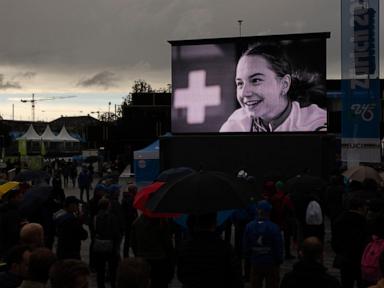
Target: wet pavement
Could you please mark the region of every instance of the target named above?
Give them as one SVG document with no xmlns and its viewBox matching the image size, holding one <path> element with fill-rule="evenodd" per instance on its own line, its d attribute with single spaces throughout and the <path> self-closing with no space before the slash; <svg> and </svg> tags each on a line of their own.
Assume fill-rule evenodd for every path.
<svg viewBox="0 0 384 288">
<path fill-rule="evenodd" d="M 334 253 L 331 248 L 330 243 L 331 238 L 330 229 L 330 224 L 327 218 L 325 224 L 325 242 L 323 260 L 323 264 L 328 268 L 328 272 L 332 275 L 340 279 L 339 270 L 333 268 L 332 264 L 334 257 Z M 89 245 L 90 241 L 88 239 L 82 242 L 82 249 L 81 253 L 83 261 L 89 264 Z M 280 269 L 281 279 L 284 274 L 292 269 L 292 265 L 298 260 L 293 259 L 291 260 L 285 260 Z M 73 195 L 79 197 L 80 193 L 78 188 L 71 185 L 68 187 L 64 187 L 65 192 L 67 196 Z M 96 277 L 95 273 L 91 273 L 91 279 L 90 288 L 97 288 L 96 281 Z M 182 286 L 180 282 L 175 278 L 169 287 L 172 288 L 181 288 Z M 99 179 L 95 179 L 93 186 L 94 187 L 98 180 Z M 109 283 L 106 283 L 106 287 L 109 288 L 110 287 Z M 244 287 L 250 287 L 248 282 Z M 292 255 L 297 256 L 295 253 Z M 89 228 L 86 225 L 85 228 Z"/>
</svg>

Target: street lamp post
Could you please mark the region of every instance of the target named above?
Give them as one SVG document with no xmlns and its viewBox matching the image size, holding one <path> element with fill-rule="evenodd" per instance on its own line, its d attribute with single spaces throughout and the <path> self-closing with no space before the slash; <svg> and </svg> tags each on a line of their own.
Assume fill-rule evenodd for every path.
<svg viewBox="0 0 384 288">
<path fill-rule="evenodd" d="M 242 24 L 243 20 L 238 20 L 239 30 L 239 37 L 243 36 L 242 35 L 242 32 L 241 27 L 242 29 Z"/>
</svg>

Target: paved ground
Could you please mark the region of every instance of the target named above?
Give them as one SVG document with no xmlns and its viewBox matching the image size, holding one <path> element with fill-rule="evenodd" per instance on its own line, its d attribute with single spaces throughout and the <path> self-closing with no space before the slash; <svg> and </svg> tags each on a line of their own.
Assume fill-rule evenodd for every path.
<svg viewBox="0 0 384 288">
<path fill-rule="evenodd" d="M 331 274 L 339 278 L 339 270 L 332 268 L 332 263 L 334 256 L 334 254 L 330 246 L 330 226 L 328 220 L 326 223 L 325 245 L 324 258 L 324 264 L 328 269 Z M 87 264 L 89 257 L 89 240 L 85 240 L 82 245 L 82 258 Z M 283 264 L 281 268 L 281 275 L 288 271 L 292 268 L 292 264 L 297 260 L 286 260 Z M 66 196 L 73 195 L 79 197 L 79 191 L 77 187 L 73 188 L 71 184 L 70 187 L 65 187 Z M 91 283 L 90 288 L 97 288 L 95 274 L 92 272 L 91 279 Z M 182 288 L 181 283 L 174 279 L 169 288 Z M 95 179 L 95 183 L 97 183 L 97 179 Z M 107 283 L 107 287 L 111 287 L 108 285 Z M 246 287 L 250 287 L 247 284 Z"/>
</svg>

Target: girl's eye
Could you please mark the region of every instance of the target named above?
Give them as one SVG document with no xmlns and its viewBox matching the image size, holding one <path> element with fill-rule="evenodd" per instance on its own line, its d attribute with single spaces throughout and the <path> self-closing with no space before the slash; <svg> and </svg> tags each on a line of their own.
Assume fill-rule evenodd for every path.
<svg viewBox="0 0 384 288">
<path fill-rule="evenodd" d="M 241 81 L 236 81 L 236 84 L 237 88 L 241 88 L 243 86 L 243 82 Z"/>
<path fill-rule="evenodd" d="M 251 78 L 251 83 L 256 84 L 258 84 L 263 80 L 259 78 L 253 78 L 252 80 Z"/>
</svg>

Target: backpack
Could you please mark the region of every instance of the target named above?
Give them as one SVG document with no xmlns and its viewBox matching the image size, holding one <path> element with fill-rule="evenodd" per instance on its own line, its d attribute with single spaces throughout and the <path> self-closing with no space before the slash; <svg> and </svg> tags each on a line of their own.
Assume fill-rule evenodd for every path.
<svg viewBox="0 0 384 288">
<path fill-rule="evenodd" d="M 363 253 L 361 264 L 362 279 L 371 283 L 375 283 L 381 278 L 381 274 L 379 264 L 379 258 L 381 254 L 384 250 L 384 239 L 381 239 L 374 235 L 372 238 L 371 242 L 367 244 Z"/>
<path fill-rule="evenodd" d="M 321 225 L 323 222 L 323 214 L 320 206 L 318 202 L 314 200 L 310 201 L 306 209 L 306 211 L 305 220 L 307 225 Z"/>
</svg>

